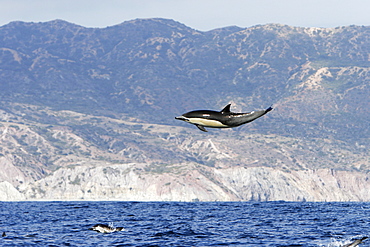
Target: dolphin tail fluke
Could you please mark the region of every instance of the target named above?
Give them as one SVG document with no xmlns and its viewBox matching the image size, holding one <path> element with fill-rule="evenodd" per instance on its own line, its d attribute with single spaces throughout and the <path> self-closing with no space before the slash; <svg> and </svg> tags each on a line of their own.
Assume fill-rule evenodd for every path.
<svg viewBox="0 0 370 247">
<path fill-rule="evenodd" d="M 273 110 L 272 105 L 264 111 L 266 112 L 266 113 L 272 110 Z"/>
</svg>

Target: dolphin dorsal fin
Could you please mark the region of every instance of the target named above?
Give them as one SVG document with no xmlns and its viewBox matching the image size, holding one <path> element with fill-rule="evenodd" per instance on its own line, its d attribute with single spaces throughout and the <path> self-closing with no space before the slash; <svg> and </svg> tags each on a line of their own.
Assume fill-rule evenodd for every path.
<svg viewBox="0 0 370 247">
<path fill-rule="evenodd" d="M 230 109 L 231 104 L 228 104 L 228 105 L 224 107 L 221 111 L 222 114 L 229 113 L 231 112 Z"/>
</svg>

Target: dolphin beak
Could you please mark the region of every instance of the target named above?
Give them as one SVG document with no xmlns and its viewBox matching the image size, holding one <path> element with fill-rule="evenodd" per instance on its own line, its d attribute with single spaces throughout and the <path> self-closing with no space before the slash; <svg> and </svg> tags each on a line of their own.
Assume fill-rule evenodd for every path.
<svg viewBox="0 0 370 247">
<path fill-rule="evenodd" d="M 183 116 L 178 116 L 180 117 L 175 117 L 175 119 L 185 121 L 187 121 L 187 118 Z"/>
</svg>

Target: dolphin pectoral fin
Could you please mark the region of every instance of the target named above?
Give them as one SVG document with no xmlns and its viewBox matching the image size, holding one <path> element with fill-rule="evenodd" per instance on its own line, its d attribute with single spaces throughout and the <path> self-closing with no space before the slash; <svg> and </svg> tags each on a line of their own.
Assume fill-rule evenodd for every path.
<svg viewBox="0 0 370 247">
<path fill-rule="evenodd" d="M 208 132 L 204 127 L 205 126 L 197 125 L 195 125 L 199 128 L 197 129 L 200 129 L 201 131 Z"/>
</svg>

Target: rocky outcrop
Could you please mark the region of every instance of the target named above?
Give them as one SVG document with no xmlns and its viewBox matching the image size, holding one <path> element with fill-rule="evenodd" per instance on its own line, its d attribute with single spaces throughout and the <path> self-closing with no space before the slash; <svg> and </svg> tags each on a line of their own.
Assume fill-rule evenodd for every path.
<svg viewBox="0 0 370 247">
<path fill-rule="evenodd" d="M 112 200 L 135 201 L 272 201 L 280 200 L 291 201 L 370 201 L 370 184 L 368 175 L 357 172 L 336 171 L 328 169 L 294 171 L 290 172 L 266 167 L 237 167 L 221 169 L 202 166 L 195 164 L 183 164 L 164 166 L 150 166 L 143 164 L 121 164 L 95 167 L 91 166 L 79 166 L 61 169 L 49 176 L 30 185 L 22 191 L 25 199 L 32 200 Z"/>
</svg>

